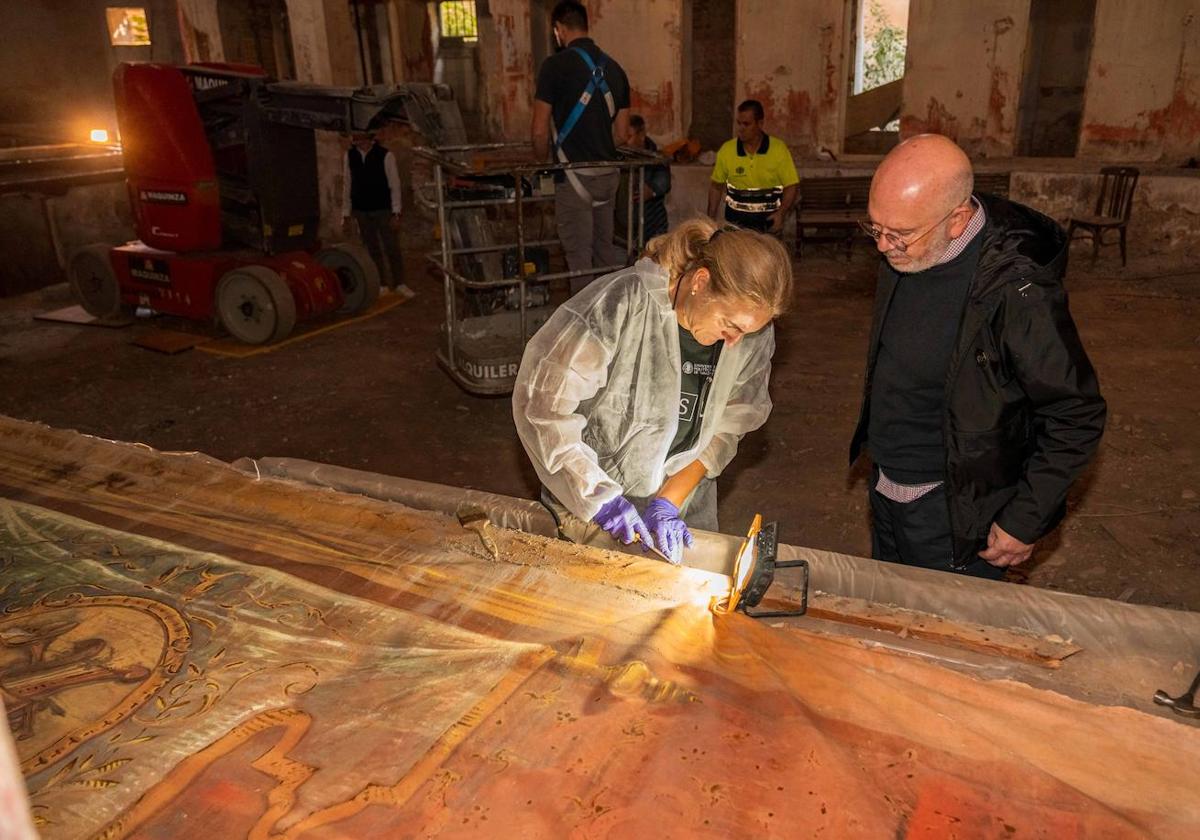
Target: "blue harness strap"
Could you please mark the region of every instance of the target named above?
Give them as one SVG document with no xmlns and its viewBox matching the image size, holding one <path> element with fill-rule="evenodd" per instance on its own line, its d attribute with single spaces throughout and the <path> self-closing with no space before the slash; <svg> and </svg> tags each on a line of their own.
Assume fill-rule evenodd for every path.
<svg viewBox="0 0 1200 840">
<path fill-rule="evenodd" d="M 555 144 L 559 148 L 567 137 L 574 129 L 592 98 L 598 90 L 605 98 L 611 118 L 614 114 L 613 98 L 604 74 L 604 66 L 607 58 L 601 54 L 601 60 L 598 65 L 583 47 L 574 46 L 569 48 L 580 56 L 590 70 L 590 78 L 587 85 L 556 135 Z"/>
</svg>

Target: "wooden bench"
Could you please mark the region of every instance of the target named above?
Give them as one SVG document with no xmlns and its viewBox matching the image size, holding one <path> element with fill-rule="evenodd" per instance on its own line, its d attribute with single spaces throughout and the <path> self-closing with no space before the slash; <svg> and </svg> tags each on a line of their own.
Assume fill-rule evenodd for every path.
<svg viewBox="0 0 1200 840">
<path fill-rule="evenodd" d="M 1005 198 L 1009 197 L 1011 172 L 1002 173 L 975 173 L 974 193 L 985 193 Z"/>
<path fill-rule="evenodd" d="M 796 256 L 801 259 L 805 241 L 844 241 L 849 259 L 854 239 L 859 230 L 859 221 L 868 218 L 867 209 L 871 177 L 867 176 L 811 178 L 802 179 L 798 188 L 799 197 L 796 206 Z M 1009 197 L 1010 173 L 1000 173 L 977 173 L 975 177 L 975 192 Z M 806 229 L 817 232 L 806 235 Z"/>
<path fill-rule="evenodd" d="M 802 179 L 798 188 L 799 197 L 796 206 L 796 255 L 802 258 L 805 241 L 845 241 L 848 256 L 860 220 L 866 218 L 868 197 L 871 180 L 869 176 L 853 177 L 813 178 Z M 806 229 L 817 232 L 806 235 Z"/>
</svg>

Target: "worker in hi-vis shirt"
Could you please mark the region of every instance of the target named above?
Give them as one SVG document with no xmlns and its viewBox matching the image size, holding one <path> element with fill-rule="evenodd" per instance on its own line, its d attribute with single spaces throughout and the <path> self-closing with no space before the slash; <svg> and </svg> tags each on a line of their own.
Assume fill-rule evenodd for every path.
<svg viewBox="0 0 1200 840">
<path fill-rule="evenodd" d="M 715 219 L 724 199 L 726 221 L 749 229 L 781 235 L 785 217 L 796 201 L 798 177 L 791 154 L 782 140 L 763 132 L 764 110 L 758 100 L 746 100 L 739 104 L 736 115 L 737 137 L 724 143 L 718 152 L 712 174 L 708 197 L 707 214 Z"/>
</svg>

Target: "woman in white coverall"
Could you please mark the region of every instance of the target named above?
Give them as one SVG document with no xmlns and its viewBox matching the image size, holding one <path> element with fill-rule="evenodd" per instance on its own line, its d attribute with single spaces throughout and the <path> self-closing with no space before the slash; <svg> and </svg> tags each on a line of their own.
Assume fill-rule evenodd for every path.
<svg viewBox="0 0 1200 840">
<path fill-rule="evenodd" d="M 599 278 L 560 307 L 527 344 L 513 392 L 513 410 L 517 431 L 543 485 L 542 499 L 558 518 L 562 536 L 573 541 L 604 545 L 610 537 L 627 545 L 639 540 L 677 560 L 683 547 L 693 541 L 686 523 L 708 530 L 718 530 L 715 479 L 735 455 L 740 437 L 762 425 L 771 411 L 768 383 L 774 344 L 772 320 L 786 308 L 793 287 L 790 260 L 782 244 L 772 237 L 740 229 L 721 229 L 710 219 L 694 219 L 649 242 L 645 256 L 633 266 Z"/>
</svg>

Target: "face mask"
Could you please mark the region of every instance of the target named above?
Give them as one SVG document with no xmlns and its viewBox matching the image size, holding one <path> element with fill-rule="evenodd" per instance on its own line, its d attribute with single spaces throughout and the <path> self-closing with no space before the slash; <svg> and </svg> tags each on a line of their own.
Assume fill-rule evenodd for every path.
<svg viewBox="0 0 1200 840">
<path fill-rule="evenodd" d="M 561 37 L 557 28 L 553 28 L 554 43 L 554 49 L 556 53 L 561 52 L 564 48 Z"/>
</svg>

